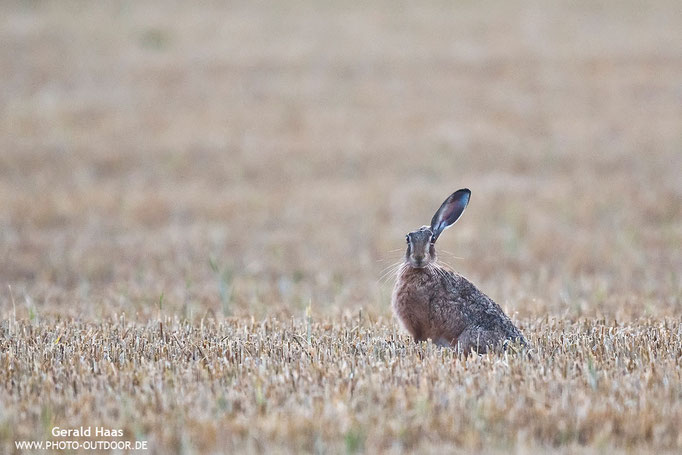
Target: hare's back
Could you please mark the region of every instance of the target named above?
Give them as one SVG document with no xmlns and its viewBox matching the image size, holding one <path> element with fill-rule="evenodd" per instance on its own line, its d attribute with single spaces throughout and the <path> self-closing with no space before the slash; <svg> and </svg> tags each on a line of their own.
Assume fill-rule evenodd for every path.
<svg viewBox="0 0 682 455">
<path fill-rule="evenodd" d="M 497 332 L 509 337 L 520 337 L 521 334 L 498 304 L 480 290 L 471 282 L 463 276 L 448 270 L 445 275 L 445 286 L 450 304 L 458 308 L 464 315 L 468 325 L 478 327 L 482 329 Z"/>
</svg>

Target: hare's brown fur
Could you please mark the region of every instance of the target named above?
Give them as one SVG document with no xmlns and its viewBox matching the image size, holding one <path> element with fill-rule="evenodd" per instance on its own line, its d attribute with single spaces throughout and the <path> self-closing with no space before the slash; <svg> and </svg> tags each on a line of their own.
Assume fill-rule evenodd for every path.
<svg viewBox="0 0 682 455">
<path fill-rule="evenodd" d="M 464 277 L 436 264 L 430 264 L 427 268 L 414 268 L 406 265 L 401 268 L 393 293 L 392 303 L 395 312 L 408 332 L 418 341 L 430 339 L 436 344 L 453 347 L 468 354 L 471 350 L 482 353 L 491 348 L 500 347 L 507 340 L 525 344 L 525 340 L 520 332 L 499 306 Z"/>
<path fill-rule="evenodd" d="M 465 353 L 473 351 L 480 353 L 506 346 L 509 341 L 515 341 L 526 346 L 526 342 L 521 333 L 497 304 L 465 278 L 438 265 L 435 243 L 442 231 L 457 221 L 468 204 L 471 192 L 465 188 L 455 192 L 446 199 L 433 217 L 430 226 L 424 226 L 406 235 L 407 246 L 404 263 L 399 270 L 392 298 L 393 310 L 416 341 L 431 339 L 436 344 L 453 347 Z"/>
</svg>

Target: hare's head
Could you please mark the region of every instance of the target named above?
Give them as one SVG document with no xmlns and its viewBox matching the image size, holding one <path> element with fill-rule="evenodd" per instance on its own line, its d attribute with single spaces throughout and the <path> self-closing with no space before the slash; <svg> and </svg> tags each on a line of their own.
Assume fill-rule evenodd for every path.
<svg viewBox="0 0 682 455">
<path fill-rule="evenodd" d="M 405 259 L 408 264 L 414 268 L 422 268 L 436 260 L 435 242 L 443 230 L 455 223 L 462 214 L 469 201 L 471 192 L 467 189 L 460 189 L 448 197 L 434 215 L 429 226 L 423 226 L 417 230 L 408 233 L 406 237 L 407 247 Z"/>
</svg>

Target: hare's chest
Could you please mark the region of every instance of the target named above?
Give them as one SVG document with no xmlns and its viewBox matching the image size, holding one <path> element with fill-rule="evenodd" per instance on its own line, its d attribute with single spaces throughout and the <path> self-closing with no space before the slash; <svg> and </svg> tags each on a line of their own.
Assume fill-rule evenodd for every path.
<svg viewBox="0 0 682 455">
<path fill-rule="evenodd" d="M 434 305 L 437 299 L 432 287 L 417 277 L 403 277 L 408 279 L 399 280 L 394 290 L 392 300 L 393 308 L 396 314 L 410 332 L 426 332 L 431 331 L 434 314 Z"/>
</svg>

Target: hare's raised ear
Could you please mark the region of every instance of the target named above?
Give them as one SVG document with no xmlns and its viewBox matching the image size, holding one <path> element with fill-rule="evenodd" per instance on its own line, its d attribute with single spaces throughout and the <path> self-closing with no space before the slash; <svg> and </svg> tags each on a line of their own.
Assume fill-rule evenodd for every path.
<svg viewBox="0 0 682 455">
<path fill-rule="evenodd" d="M 455 223 L 464 211 L 469 201 L 471 193 L 469 189 L 460 189 L 448 197 L 434 215 L 431 222 L 432 242 L 435 242 L 443 230 Z"/>
</svg>

